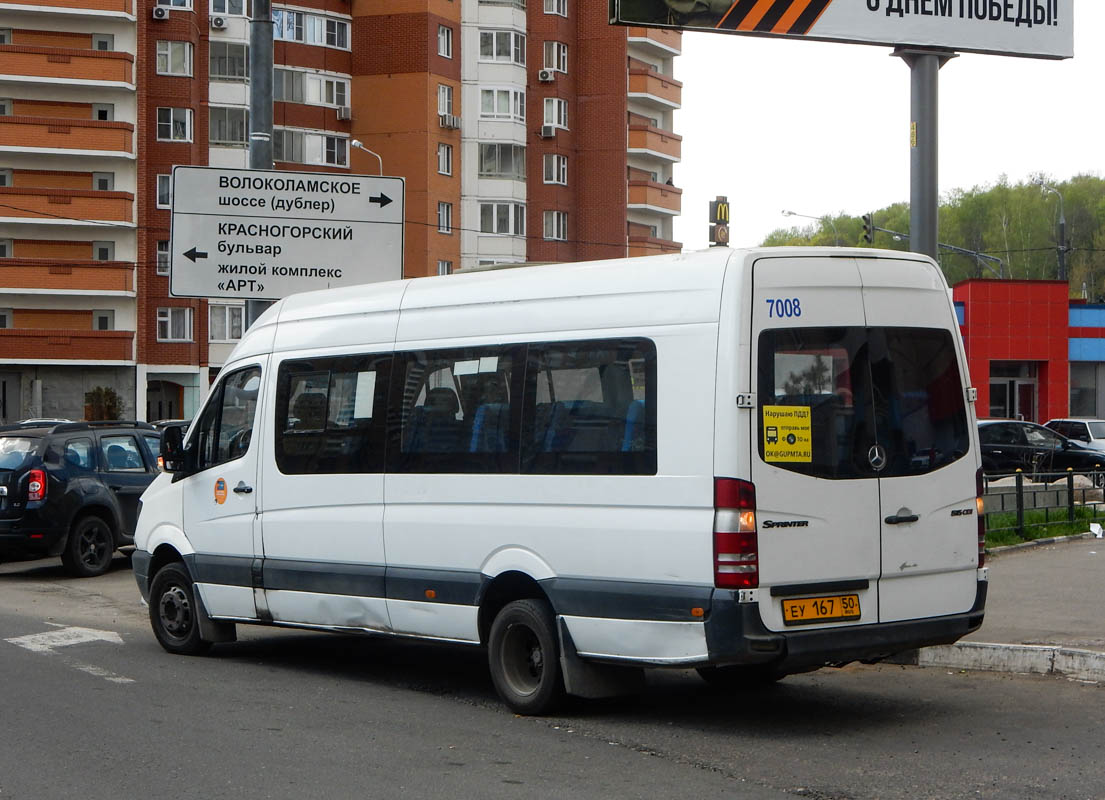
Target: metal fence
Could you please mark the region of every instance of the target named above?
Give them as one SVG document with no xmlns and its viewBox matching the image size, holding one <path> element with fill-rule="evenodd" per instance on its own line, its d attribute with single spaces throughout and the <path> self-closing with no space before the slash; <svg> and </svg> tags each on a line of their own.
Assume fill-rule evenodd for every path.
<svg viewBox="0 0 1105 800">
<path fill-rule="evenodd" d="M 1101 486 L 1105 481 L 1105 475 L 1097 474 L 1082 477 L 1069 470 L 1065 472 L 1026 474 L 1020 471 L 1006 476 L 989 475 L 984 478 L 984 497 L 983 506 L 987 533 L 1012 530 L 1022 539 L 1041 538 L 1051 526 L 1083 524 L 1088 528 L 1090 522 L 1105 519 L 1105 500 Z"/>
</svg>

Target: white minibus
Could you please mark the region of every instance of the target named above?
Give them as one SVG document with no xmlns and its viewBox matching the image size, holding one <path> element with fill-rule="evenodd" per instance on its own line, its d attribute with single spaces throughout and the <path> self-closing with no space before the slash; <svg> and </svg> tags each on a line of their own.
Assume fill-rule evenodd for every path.
<svg viewBox="0 0 1105 800">
<path fill-rule="evenodd" d="M 167 469 L 143 495 L 132 565 L 158 641 L 170 653 L 195 654 L 233 638 L 242 623 L 421 638 L 486 646 L 494 685 L 508 707 L 520 713 L 543 713 L 565 694 L 597 697 L 638 686 L 645 667 L 695 668 L 711 684 L 738 686 L 850 661 L 874 662 L 904 650 L 955 641 L 982 624 L 986 591 L 977 432 L 961 337 L 946 281 L 931 259 L 914 254 L 863 249 L 802 248 L 739 250 L 718 248 L 689 254 L 531 267 L 382 283 L 291 296 L 275 304 L 243 335 L 186 435 L 167 429 L 162 452 Z"/>
</svg>

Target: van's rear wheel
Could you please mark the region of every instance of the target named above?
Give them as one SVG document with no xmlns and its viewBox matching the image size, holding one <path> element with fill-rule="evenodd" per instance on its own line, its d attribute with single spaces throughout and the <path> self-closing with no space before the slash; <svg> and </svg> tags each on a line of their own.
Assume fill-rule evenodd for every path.
<svg viewBox="0 0 1105 800">
<path fill-rule="evenodd" d="M 564 695 L 559 657 L 558 639 L 552 610 L 547 601 L 538 599 L 526 599 L 509 603 L 497 615 L 491 627 L 489 638 L 489 663 L 492 680 L 498 693 L 507 706 L 518 714 L 537 715 L 549 712 Z"/>
<path fill-rule="evenodd" d="M 185 567 L 177 561 L 166 565 L 157 572 L 151 584 L 149 608 L 151 625 L 156 637 L 163 648 L 170 653 L 185 655 L 198 655 L 208 651 L 211 643 L 203 640 L 200 636 L 197 605 L 195 599 L 193 583 Z"/>
<path fill-rule="evenodd" d="M 62 554 L 63 565 L 67 572 L 76 577 L 93 577 L 106 573 L 110 567 L 115 546 L 113 530 L 100 516 L 88 515 L 78 520 L 71 529 Z"/>
<path fill-rule="evenodd" d="M 695 670 L 706 683 L 715 688 L 729 690 L 752 689 L 774 683 L 786 676 L 769 665 L 755 665 L 733 665 L 717 667 L 700 667 Z"/>
</svg>

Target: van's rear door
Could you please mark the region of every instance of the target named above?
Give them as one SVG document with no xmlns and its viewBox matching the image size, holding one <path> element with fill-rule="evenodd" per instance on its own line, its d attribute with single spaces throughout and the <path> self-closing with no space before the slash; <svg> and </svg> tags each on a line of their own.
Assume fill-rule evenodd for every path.
<svg viewBox="0 0 1105 800">
<path fill-rule="evenodd" d="M 931 263 L 882 259 L 858 259 L 868 326 L 881 334 L 871 337 L 871 370 L 881 393 L 876 396 L 876 421 L 879 441 L 887 453 L 887 466 L 879 473 L 882 531 L 882 576 L 880 582 L 880 620 L 886 622 L 965 612 L 973 606 L 977 587 L 977 521 L 975 514 L 975 458 L 969 458 L 971 420 L 966 401 L 966 375 L 962 373 L 962 342 L 944 282 Z"/>
<path fill-rule="evenodd" d="M 881 570 L 878 480 L 867 466 L 866 442 L 873 440 L 871 415 L 856 407 L 869 393 L 862 367 L 866 362 L 866 325 L 861 277 L 854 258 L 792 258 L 767 257 L 754 262 L 750 338 L 752 353 L 752 383 L 758 395 L 752 426 L 752 479 L 756 487 L 761 617 L 773 631 L 811 625 L 845 625 L 871 623 L 879 621 L 878 582 Z M 803 597 L 812 602 L 792 602 Z"/>
</svg>

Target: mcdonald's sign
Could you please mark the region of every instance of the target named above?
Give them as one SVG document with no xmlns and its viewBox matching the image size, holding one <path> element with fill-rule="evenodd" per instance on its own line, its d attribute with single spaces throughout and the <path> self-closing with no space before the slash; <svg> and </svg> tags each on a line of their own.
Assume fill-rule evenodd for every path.
<svg viewBox="0 0 1105 800">
<path fill-rule="evenodd" d="M 710 236 L 709 240 L 712 245 L 723 246 L 728 245 L 729 239 L 730 205 L 726 196 L 718 196 L 715 201 L 710 201 L 709 208 Z"/>
</svg>

